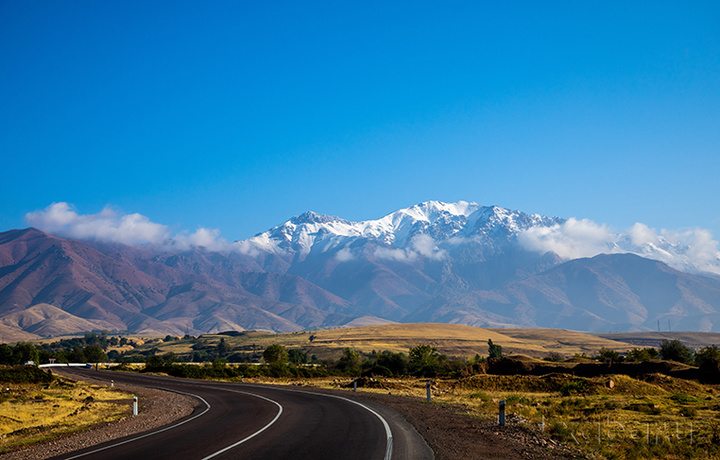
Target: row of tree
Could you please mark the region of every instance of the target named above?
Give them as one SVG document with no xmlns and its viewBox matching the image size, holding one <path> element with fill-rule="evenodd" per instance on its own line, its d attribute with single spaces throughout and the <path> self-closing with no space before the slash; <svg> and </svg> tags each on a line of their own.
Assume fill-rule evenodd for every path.
<svg viewBox="0 0 720 460">
<path fill-rule="evenodd" d="M 700 366 L 704 363 L 710 360 L 720 360 L 720 348 L 715 345 L 706 346 L 697 350 L 691 349 L 678 340 L 665 340 L 661 342 L 659 349 L 650 347 L 640 349 L 636 348 L 628 351 L 624 356 L 616 351 L 604 348 L 600 350 L 596 358 L 605 362 L 638 362 L 659 359 L 693 365 Z"/>
<path fill-rule="evenodd" d="M 103 363 L 107 361 L 108 357 L 99 345 L 88 345 L 83 348 L 78 347 L 70 350 L 64 349 L 59 349 L 53 352 L 48 351 L 46 348 L 28 343 L 20 342 L 12 346 L 5 344 L 0 345 L 0 364 L 5 365 L 14 365 L 23 364 L 28 362 L 39 363 L 48 363 L 52 358 L 58 363 Z"/>
</svg>

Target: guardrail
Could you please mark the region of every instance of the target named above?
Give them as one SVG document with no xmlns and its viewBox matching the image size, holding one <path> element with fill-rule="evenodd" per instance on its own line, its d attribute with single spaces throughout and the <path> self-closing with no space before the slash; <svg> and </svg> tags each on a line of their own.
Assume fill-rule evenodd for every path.
<svg viewBox="0 0 720 460">
<path fill-rule="evenodd" d="M 93 367 L 92 364 L 84 363 L 54 363 L 50 364 L 44 364 L 38 365 L 39 368 L 60 367 Z"/>
</svg>

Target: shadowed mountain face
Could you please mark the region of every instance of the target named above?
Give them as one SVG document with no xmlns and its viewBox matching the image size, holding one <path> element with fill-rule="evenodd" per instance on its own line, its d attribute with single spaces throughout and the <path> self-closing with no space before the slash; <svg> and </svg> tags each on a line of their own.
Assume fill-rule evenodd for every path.
<svg viewBox="0 0 720 460">
<path fill-rule="evenodd" d="M 716 331 L 720 329 L 720 284 L 717 279 L 683 273 L 673 269 L 662 263 L 630 254 L 615 254 L 575 260 L 560 264 L 544 272 L 520 281 L 513 282 L 493 291 L 477 291 L 453 298 L 435 298 L 405 320 L 410 322 L 429 321 L 456 323 L 492 327 L 542 327 L 590 331 L 627 331 L 667 329 L 669 324 L 673 330 Z"/>
<path fill-rule="evenodd" d="M 197 249 L 181 252 L 151 246 L 133 247 L 110 243 L 74 241 L 52 236 L 31 228 L 0 233 L 0 330 L 44 336 L 95 329 L 111 329 L 162 335 L 254 329 L 289 331 L 361 323 L 412 322 L 445 322 L 487 327 L 546 327 L 609 332 L 658 329 L 720 331 L 720 278 L 680 272 L 662 263 L 630 254 L 616 254 L 566 261 L 554 254 L 528 250 L 518 242 L 518 235 L 527 229 L 555 228 L 565 221 L 462 202 L 451 204 L 429 202 L 391 214 L 377 221 L 353 222 L 308 212 L 253 238 L 228 245 L 224 253 Z"/>
<path fill-rule="evenodd" d="M 80 242 L 54 237 L 33 229 L 0 233 L 0 322 L 40 335 L 55 335 L 88 329 L 89 324 L 101 329 L 129 330 L 138 332 L 183 334 L 225 330 L 264 329 L 280 331 L 291 331 L 323 326 L 329 317 L 347 321 L 353 319 L 342 313 L 348 303 L 300 278 L 285 274 L 255 273 L 244 271 L 241 264 L 227 263 L 223 266 L 218 254 L 199 251 L 182 254 L 164 255 L 119 245 L 99 245 L 95 248 Z M 42 328 L 39 323 L 48 319 L 44 316 L 25 314 L 25 320 L 18 322 L 18 314 L 38 304 L 46 304 L 67 313 L 68 317 L 53 317 L 52 327 Z M 79 318 L 89 322 L 80 323 Z"/>
</svg>

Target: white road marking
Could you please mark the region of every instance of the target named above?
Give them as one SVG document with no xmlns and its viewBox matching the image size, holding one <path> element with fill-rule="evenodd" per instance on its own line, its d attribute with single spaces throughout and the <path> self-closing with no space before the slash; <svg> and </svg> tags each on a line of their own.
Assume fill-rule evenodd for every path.
<svg viewBox="0 0 720 460">
<path fill-rule="evenodd" d="M 385 419 L 377 412 L 369 407 L 359 402 L 340 396 L 332 395 L 321 393 L 313 393 L 283 388 L 273 387 L 263 387 L 269 389 L 290 392 L 295 392 L 329 397 L 343 400 L 360 406 L 374 415 L 382 422 L 386 433 L 386 449 L 384 460 L 391 460 L 392 455 L 393 439 L 392 433 L 389 425 Z M 266 430 L 276 422 L 283 412 L 283 407 L 278 402 L 263 396 L 255 394 L 222 387 L 224 383 L 218 382 L 207 382 L 211 384 L 201 386 L 217 386 L 226 391 L 244 394 L 260 398 L 273 403 L 278 406 L 279 410 L 274 419 L 255 433 L 202 459 L 203 460 L 208 460 L 229 450 L 253 438 Z M 174 428 L 205 414 L 210 408 L 210 404 L 199 396 L 174 390 L 156 387 L 156 388 L 196 397 L 204 402 L 207 407 L 202 413 L 175 425 L 106 447 L 65 459 L 70 460 L 111 448 L 150 436 Z"/>
<path fill-rule="evenodd" d="M 225 388 L 221 388 L 223 390 L 247 395 L 257 397 L 262 399 L 273 403 L 278 406 L 279 410 L 274 419 L 272 420 L 265 426 L 251 435 L 212 454 L 203 458 L 202 460 L 206 460 L 210 459 L 227 451 L 234 448 L 258 435 L 267 429 L 277 421 L 283 412 L 283 407 L 277 402 L 273 400 L 266 397 L 255 394 L 242 391 L 233 390 Z"/>
<path fill-rule="evenodd" d="M 393 437 L 390 427 L 386 420 L 377 412 L 369 407 L 359 402 L 340 396 L 332 395 L 323 393 L 305 392 L 302 391 L 276 387 L 262 387 L 269 389 L 290 392 L 296 392 L 306 394 L 316 395 L 330 397 L 340 399 L 360 406 L 376 416 L 382 423 L 385 429 L 386 435 L 386 450 L 384 460 L 391 460 L 392 455 Z"/>
<path fill-rule="evenodd" d="M 166 388 L 158 387 L 146 387 L 147 388 L 152 388 L 164 390 L 195 397 L 207 405 L 205 411 L 191 418 L 171 426 L 130 439 L 108 446 L 74 456 L 65 458 L 64 460 L 71 460 L 113 448 L 151 436 L 177 427 L 181 425 L 197 418 L 205 414 L 211 407 L 209 403 L 200 396 Z M 221 390 L 253 396 L 273 403 L 278 406 L 279 410 L 274 419 L 262 428 L 244 439 L 222 449 L 202 459 L 207 460 L 223 453 L 249 440 L 258 435 L 267 429 L 277 421 L 283 412 L 283 407 L 277 402 L 261 395 L 220 387 Z"/>
<path fill-rule="evenodd" d="M 164 388 L 157 388 L 164 390 L 194 397 L 202 401 L 207 407 L 203 412 L 181 422 L 152 432 L 108 446 L 70 457 L 66 457 L 65 460 L 71 460 L 113 448 L 151 436 L 175 428 L 193 420 L 203 415 L 209 411 L 211 407 L 209 403 L 200 396 L 175 390 Z"/>
<path fill-rule="evenodd" d="M 319 393 L 317 393 L 326 396 L 341 399 L 358 405 L 362 407 L 373 414 L 378 418 L 379 418 L 385 428 L 387 441 L 386 442 L 386 451 L 385 455 L 384 460 L 391 460 L 392 455 L 392 451 L 393 439 L 391 430 L 389 425 L 385 419 L 376 411 L 361 403 L 344 397 Z"/>
</svg>

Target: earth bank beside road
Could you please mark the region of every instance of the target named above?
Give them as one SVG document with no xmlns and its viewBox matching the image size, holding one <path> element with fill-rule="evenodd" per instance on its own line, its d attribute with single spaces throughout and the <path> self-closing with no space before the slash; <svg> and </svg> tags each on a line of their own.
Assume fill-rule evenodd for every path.
<svg viewBox="0 0 720 460">
<path fill-rule="evenodd" d="M 320 389 L 304 386 L 302 391 L 332 394 L 391 408 L 407 420 L 426 441 L 435 453 L 435 458 L 453 460 L 480 459 L 500 459 L 505 460 L 519 458 L 557 459 L 584 458 L 581 454 L 540 437 L 535 430 L 518 423 L 499 428 L 493 421 L 481 420 L 463 413 L 463 407 L 424 402 L 414 397 L 339 390 Z M 132 434 L 138 433 L 169 424 L 193 412 L 197 402 L 192 398 L 174 393 L 139 387 L 116 384 L 118 388 L 137 394 L 142 404 L 139 417 L 128 417 L 118 422 L 99 427 L 95 429 L 39 444 L 19 451 L 0 456 L 0 460 L 31 459 L 44 459 Z M 83 376 L 82 380 L 107 385 L 107 380 L 95 380 Z"/>
</svg>

